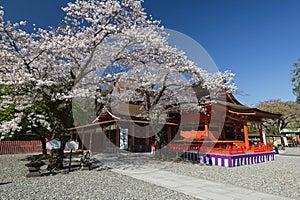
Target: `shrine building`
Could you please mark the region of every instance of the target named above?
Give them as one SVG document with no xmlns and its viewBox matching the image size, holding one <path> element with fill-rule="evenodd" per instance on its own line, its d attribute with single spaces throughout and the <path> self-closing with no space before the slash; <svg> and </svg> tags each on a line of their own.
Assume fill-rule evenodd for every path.
<svg viewBox="0 0 300 200">
<path fill-rule="evenodd" d="M 268 112 L 242 105 L 232 94 L 227 93 L 224 101 L 217 101 L 216 103 L 203 105 L 205 112 L 196 111 L 180 112 L 169 112 L 167 122 L 161 125 L 161 130 L 164 134 L 163 139 L 166 145 L 164 148 L 174 152 L 186 155 L 186 159 L 192 159 L 199 163 L 208 163 L 219 166 L 232 167 L 252 164 L 274 160 L 275 158 L 272 144 L 268 144 L 263 132 L 262 119 L 278 119 L 281 115 Z M 143 105 L 119 103 L 109 110 L 103 111 L 99 110 L 97 118 L 94 123 L 70 129 L 71 135 L 80 140 L 86 149 L 97 152 L 116 152 L 120 151 L 141 152 L 150 152 L 155 142 L 155 128 L 151 127 L 151 122 L 141 117 L 145 110 Z M 252 143 L 249 137 L 249 132 L 258 132 L 259 138 L 257 142 Z"/>
</svg>

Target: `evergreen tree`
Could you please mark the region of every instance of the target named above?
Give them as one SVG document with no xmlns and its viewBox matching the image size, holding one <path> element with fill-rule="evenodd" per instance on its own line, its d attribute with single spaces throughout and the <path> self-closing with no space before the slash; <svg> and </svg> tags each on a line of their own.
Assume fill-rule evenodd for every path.
<svg viewBox="0 0 300 200">
<path fill-rule="evenodd" d="M 293 89 L 294 96 L 295 94 L 297 98 L 296 101 L 296 102 L 300 104 L 300 59 L 298 59 L 298 62 L 294 63 L 294 69 L 292 71 L 292 80 L 291 80 L 293 84 L 294 88 Z"/>
</svg>

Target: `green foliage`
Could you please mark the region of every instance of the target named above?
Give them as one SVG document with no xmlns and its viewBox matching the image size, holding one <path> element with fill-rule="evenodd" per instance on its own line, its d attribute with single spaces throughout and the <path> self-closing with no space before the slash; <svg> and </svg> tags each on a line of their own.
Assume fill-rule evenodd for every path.
<svg viewBox="0 0 300 200">
<path fill-rule="evenodd" d="M 292 73 L 292 78 L 291 80 L 293 84 L 294 88 L 293 89 L 294 96 L 295 94 L 297 98 L 296 101 L 299 105 L 300 103 L 300 59 L 298 59 L 298 62 L 294 63 L 294 70 L 293 68 L 291 75 Z"/>
<path fill-rule="evenodd" d="M 25 112 L 24 111 L 25 117 L 23 117 L 21 124 L 23 132 L 23 138 L 28 138 L 41 139 L 41 137 L 45 138 L 47 133 L 47 129 L 40 125 L 36 126 L 38 127 L 29 128 L 30 124 L 26 116 L 33 112 L 37 114 L 45 114 L 47 109 L 46 105 L 44 101 L 35 101 L 33 107 L 32 105 L 31 109 Z M 34 136 L 35 134 L 35 138 Z M 27 133 L 24 133 L 25 132 Z"/>
<path fill-rule="evenodd" d="M 3 110 L 0 109 L 0 122 L 4 121 L 8 121 L 14 118 L 16 104 L 11 104 L 10 106 Z M 11 89 L 9 88 L 4 87 L 4 85 L 0 85 L 0 98 L 1 102 L 2 100 L 1 96 L 4 95 L 10 94 L 11 93 Z"/>
<path fill-rule="evenodd" d="M 295 102 L 283 102 L 279 100 L 267 100 L 269 101 L 261 102 L 257 107 L 260 109 L 269 112 L 282 114 L 282 116 L 278 119 L 267 119 L 263 121 L 263 124 L 267 132 L 267 133 L 278 134 L 284 128 L 295 128 L 299 126 L 300 118 L 300 104 L 299 104 Z"/>
<path fill-rule="evenodd" d="M 30 132 L 28 126 L 29 128 L 30 123 L 27 118 L 28 115 L 33 111 L 38 114 L 42 114 L 45 113 L 46 109 L 46 104 L 42 101 L 36 101 L 33 107 L 24 112 L 24 116 L 22 119 L 20 124 L 22 128 L 20 131 L 16 132 L 12 135 L 9 133 L 4 136 L 4 138 L 9 138 L 12 140 L 37 140 L 41 138 L 37 135 L 40 134 L 45 135 L 46 133 L 44 128 L 40 127 L 36 127 L 34 131 L 38 131 L 38 134 L 31 131 Z M 0 110 L 0 123 L 5 121 L 9 121 L 15 118 L 15 115 L 18 111 L 14 108 L 16 108 L 16 103 L 14 103 L 9 106 L 3 110 Z M 6 95 L 13 95 L 13 91 L 14 91 L 12 87 L 5 87 L 4 85 L 0 85 L 0 100 L 2 99 L 1 96 Z"/>
<path fill-rule="evenodd" d="M 4 121 L 8 121 L 14 118 L 15 109 L 15 105 L 11 105 L 4 110 L 0 110 L 0 122 Z"/>
<path fill-rule="evenodd" d="M 15 111 L 16 104 L 12 104 L 10 105 L 4 109 L 5 110 L 0 109 L 0 123 L 5 121 L 9 121 L 15 118 L 16 109 Z M 0 85 L 0 100 L 1 101 L 4 99 L 2 98 L 1 97 L 4 95 L 9 95 L 12 91 L 12 89 L 10 88 L 5 87 L 4 85 Z M 8 133 L 4 135 L 4 138 L 9 138 L 10 136 L 10 134 Z"/>
</svg>

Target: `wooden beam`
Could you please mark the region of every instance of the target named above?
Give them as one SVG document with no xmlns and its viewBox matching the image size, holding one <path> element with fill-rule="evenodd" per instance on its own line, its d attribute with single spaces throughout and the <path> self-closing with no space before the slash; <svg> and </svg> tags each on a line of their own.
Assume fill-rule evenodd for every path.
<svg viewBox="0 0 300 200">
<path fill-rule="evenodd" d="M 229 113 L 240 115 L 256 115 L 256 113 L 254 112 L 240 112 L 236 111 L 228 110 Z"/>
</svg>

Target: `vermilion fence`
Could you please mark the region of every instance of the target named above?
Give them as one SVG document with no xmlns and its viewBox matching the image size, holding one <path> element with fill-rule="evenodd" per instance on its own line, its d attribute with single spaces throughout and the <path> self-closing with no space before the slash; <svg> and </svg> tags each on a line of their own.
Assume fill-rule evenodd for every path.
<svg viewBox="0 0 300 200">
<path fill-rule="evenodd" d="M 12 154 L 27 153 L 42 152 L 42 143 L 39 141 L 0 141 L 0 154 Z"/>
</svg>

